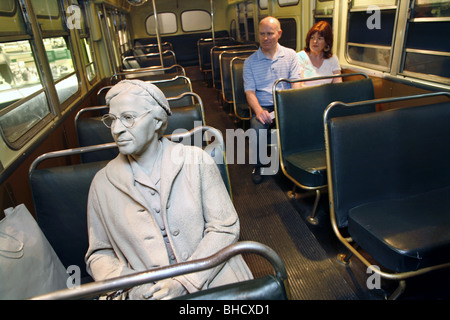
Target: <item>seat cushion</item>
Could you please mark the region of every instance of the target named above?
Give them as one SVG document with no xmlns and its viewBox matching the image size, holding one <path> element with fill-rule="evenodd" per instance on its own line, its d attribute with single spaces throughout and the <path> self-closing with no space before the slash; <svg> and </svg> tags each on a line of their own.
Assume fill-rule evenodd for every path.
<svg viewBox="0 0 450 320">
<path fill-rule="evenodd" d="M 324 149 L 313 150 L 294 153 L 285 157 L 285 167 L 288 174 L 304 185 L 310 187 L 315 187 L 322 186 L 327 184 L 326 161 L 326 155 Z"/>
<path fill-rule="evenodd" d="M 272 275 L 269 275 L 264 277 L 230 284 L 223 286 L 205 290 L 179 297 L 175 300 L 286 300 L 288 299 L 284 285 L 280 279 Z"/>
<path fill-rule="evenodd" d="M 396 272 L 412 271 L 425 267 L 441 263 L 450 262 L 450 187 L 446 187 L 400 199 L 393 199 L 369 203 L 352 208 L 349 212 L 348 230 L 353 239 L 379 263 L 386 268 Z"/>
</svg>

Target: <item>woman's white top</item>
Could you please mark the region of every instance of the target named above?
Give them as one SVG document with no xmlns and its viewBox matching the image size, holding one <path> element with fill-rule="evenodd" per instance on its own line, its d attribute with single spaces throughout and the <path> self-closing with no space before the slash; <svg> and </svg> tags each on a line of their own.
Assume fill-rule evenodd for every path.
<svg viewBox="0 0 450 320">
<path fill-rule="evenodd" d="M 307 53 L 303 50 L 299 52 L 298 51 L 297 56 L 299 60 L 301 69 L 301 78 L 309 78 L 316 77 L 333 75 L 335 71 L 340 71 L 341 69 L 337 56 L 333 55 L 329 58 L 324 60 L 320 68 L 315 67 L 312 63 Z M 331 83 L 333 79 L 324 79 L 322 80 L 308 81 L 301 83 L 305 86 L 310 86 L 323 84 L 327 83 Z"/>
</svg>

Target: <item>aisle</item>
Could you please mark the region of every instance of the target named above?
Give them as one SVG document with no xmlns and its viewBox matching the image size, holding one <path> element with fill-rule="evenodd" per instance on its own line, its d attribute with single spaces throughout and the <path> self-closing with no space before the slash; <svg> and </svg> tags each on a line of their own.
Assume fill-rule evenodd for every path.
<svg viewBox="0 0 450 320">
<path fill-rule="evenodd" d="M 267 245 L 276 251 L 284 262 L 288 272 L 291 295 L 294 300 L 302 299 L 306 300 L 357 299 L 356 295 L 324 251 L 312 232 L 307 227 L 296 209 L 288 199 L 274 177 L 268 177 L 262 184 L 254 185 L 251 180 L 251 165 L 241 164 L 228 164 L 229 168 L 234 204 L 240 218 L 241 228 L 241 240 L 248 240 L 257 241 Z M 226 129 L 235 129 L 233 121 L 221 107 L 217 97 L 217 92 L 202 81 L 193 81 L 193 90 L 202 97 L 205 109 L 206 124 L 218 128 L 226 138 Z M 271 266 L 257 255 L 244 255 L 244 256 L 256 278 L 273 272 Z"/>
</svg>

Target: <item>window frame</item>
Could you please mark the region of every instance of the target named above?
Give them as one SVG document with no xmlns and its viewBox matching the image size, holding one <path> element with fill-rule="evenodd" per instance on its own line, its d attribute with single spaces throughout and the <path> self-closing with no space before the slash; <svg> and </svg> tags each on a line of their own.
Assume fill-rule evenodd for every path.
<svg viewBox="0 0 450 320">
<path fill-rule="evenodd" d="M 428 81 L 442 83 L 448 85 L 450 84 L 450 78 L 433 73 L 429 73 L 407 70 L 406 65 L 409 54 L 418 55 L 425 57 L 431 58 L 435 57 L 437 62 L 441 57 L 445 57 L 448 63 L 450 60 L 450 52 L 427 48 L 418 48 L 408 47 L 409 34 L 414 24 L 430 25 L 434 23 L 444 23 L 450 25 L 450 16 L 429 16 L 415 17 L 417 0 L 411 1 L 410 9 L 410 16 L 406 21 L 404 41 L 401 54 L 401 58 L 398 75 L 415 78 Z M 436 28 L 429 27 L 429 29 L 434 29 Z M 425 69 L 429 71 L 431 69 L 427 68 Z"/>
<path fill-rule="evenodd" d="M 202 32 L 211 30 L 211 14 L 209 11 L 202 9 L 191 9 L 189 10 L 185 10 L 180 13 L 180 22 L 181 30 L 184 32 Z M 209 18 L 209 22 L 208 27 L 207 29 L 199 29 L 185 30 L 184 26 L 183 25 L 183 14 L 187 13 L 190 12 L 203 12 L 207 14 Z"/>
<path fill-rule="evenodd" d="M 357 13 L 365 12 L 368 14 L 368 7 L 360 6 L 353 7 L 353 6 L 349 4 L 347 15 L 346 42 L 345 40 L 345 58 L 347 62 L 353 65 L 365 67 L 388 73 L 391 72 L 393 65 L 394 48 L 396 33 L 398 25 L 399 6 L 397 0 L 395 5 L 381 5 L 378 7 L 380 10 L 380 14 L 390 11 L 395 10 L 393 20 L 393 24 L 390 41 L 390 45 L 369 44 L 354 42 L 350 42 L 349 39 L 351 23 L 351 17 L 352 13 L 356 14 Z M 368 49 L 374 50 L 376 55 L 377 50 L 389 50 L 388 66 L 386 66 L 376 63 L 353 59 L 349 52 L 350 47 L 362 48 L 363 50 Z"/>
<path fill-rule="evenodd" d="M 164 35 L 177 34 L 179 27 L 179 25 L 176 13 L 175 13 L 171 11 L 164 11 L 162 12 L 158 12 L 158 21 L 159 25 L 161 23 L 159 19 L 160 19 L 160 15 L 165 14 L 169 14 L 173 16 L 174 16 L 176 25 L 175 31 L 173 32 L 161 32 L 161 29 L 159 34 Z M 156 24 L 155 27 L 155 33 L 151 33 L 149 29 L 149 19 L 153 19 L 151 20 L 154 21 L 154 13 L 151 13 L 146 19 L 145 21 L 145 25 L 146 33 L 151 36 L 156 36 Z"/>
</svg>

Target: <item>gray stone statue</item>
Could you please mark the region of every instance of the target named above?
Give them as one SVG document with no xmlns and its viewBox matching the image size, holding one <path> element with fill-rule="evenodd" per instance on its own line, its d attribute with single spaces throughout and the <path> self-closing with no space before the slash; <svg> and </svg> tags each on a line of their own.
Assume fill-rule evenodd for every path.
<svg viewBox="0 0 450 320">
<path fill-rule="evenodd" d="M 103 117 L 103 122 L 109 127 L 120 152 L 118 156 L 97 173 L 90 188 L 88 206 L 89 249 L 86 255 L 87 270 L 96 281 L 139 272 L 180 262 L 207 257 L 239 239 L 239 219 L 217 167 L 214 161 L 203 161 L 210 156 L 200 148 L 172 142 L 163 137 L 171 111 L 165 96 L 155 85 L 139 80 L 123 80 L 110 89 L 106 97 L 109 113 Z M 175 277 L 135 287 L 128 291 L 127 299 L 167 299 L 221 285 L 251 279 L 252 275 L 242 256 L 237 256 L 220 266 L 200 272 Z"/>
</svg>

